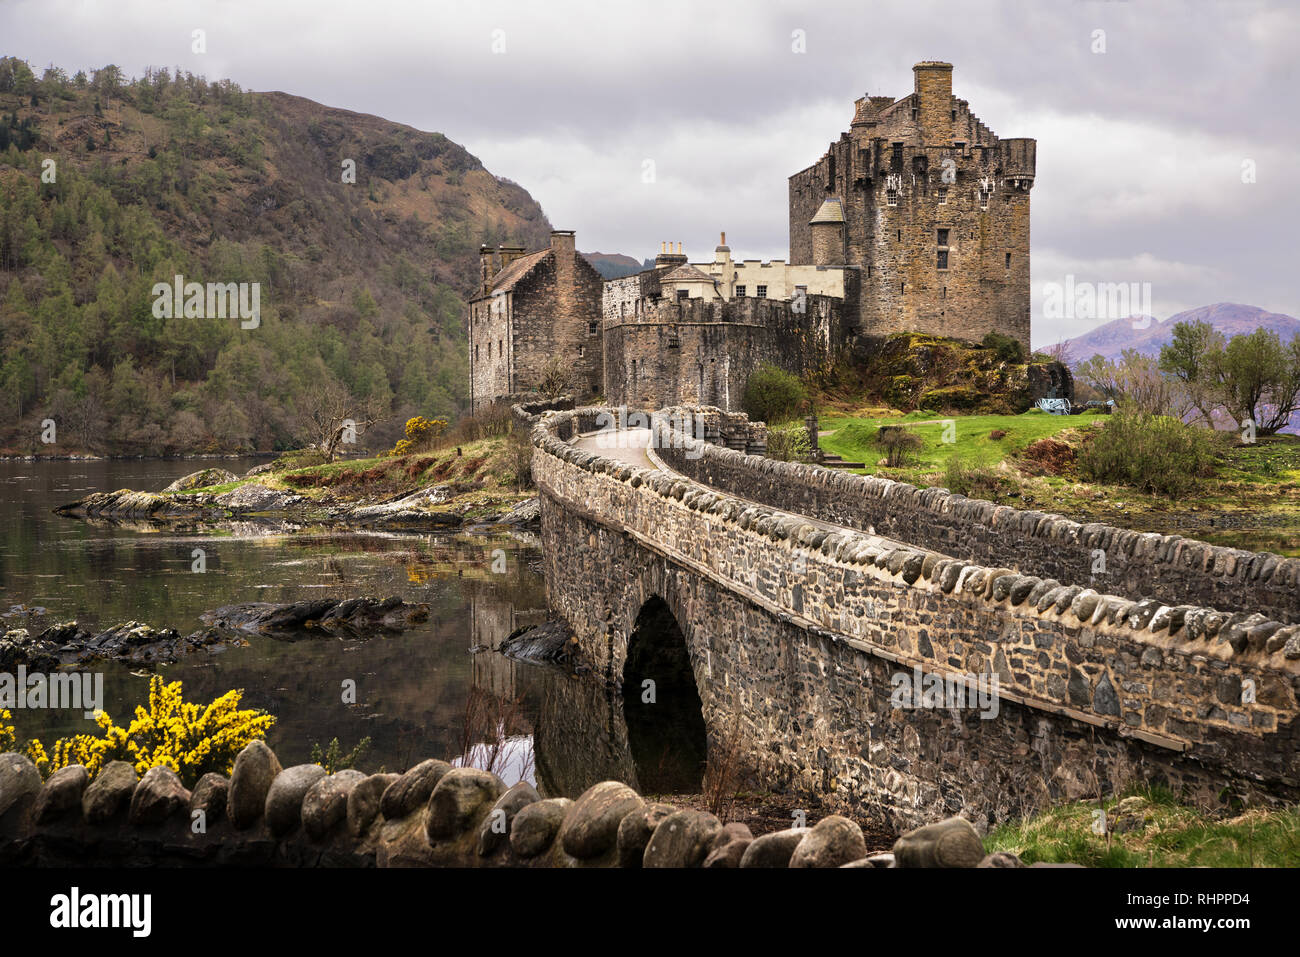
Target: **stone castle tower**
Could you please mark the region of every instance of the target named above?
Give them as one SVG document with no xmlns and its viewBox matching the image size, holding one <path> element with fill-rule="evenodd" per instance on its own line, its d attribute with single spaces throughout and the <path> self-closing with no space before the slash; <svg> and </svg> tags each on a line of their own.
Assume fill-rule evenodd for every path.
<svg viewBox="0 0 1300 957">
<path fill-rule="evenodd" d="M 861 287 L 855 333 L 871 338 L 905 330 L 979 341 L 989 331 L 1011 335 L 1030 349 L 1030 191 L 1035 177 L 1035 139 L 999 139 L 952 92 L 952 64 L 924 61 L 914 66 L 914 92 L 902 98 L 865 96 L 856 101 L 853 121 L 816 164 L 789 177 L 790 264 L 859 266 Z"/>
</svg>

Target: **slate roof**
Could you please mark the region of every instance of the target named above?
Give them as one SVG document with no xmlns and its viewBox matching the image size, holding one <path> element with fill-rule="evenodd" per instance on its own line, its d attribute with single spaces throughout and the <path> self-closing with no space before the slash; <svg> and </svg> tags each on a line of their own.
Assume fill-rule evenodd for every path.
<svg viewBox="0 0 1300 957">
<path fill-rule="evenodd" d="M 549 247 L 520 257 L 511 262 L 506 268 L 498 272 L 492 279 L 492 284 L 489 292 L 475 297 L 477 299 L 486 298 L 496 293 L 512 291 L 515 286 L 530 273 L 535 267 L 553 253 Z"/>
</svg>

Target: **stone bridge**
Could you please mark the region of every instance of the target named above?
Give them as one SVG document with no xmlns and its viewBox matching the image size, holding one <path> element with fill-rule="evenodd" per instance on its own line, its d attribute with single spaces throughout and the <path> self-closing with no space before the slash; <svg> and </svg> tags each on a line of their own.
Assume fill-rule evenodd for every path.
<svg viewBox="0 0 1300 957">
<path fill-rule="evenodd" d="M 957 494 L 745 454 L 762 443 L 761 426 L 716 409 L 664 410 L 636 428 L 627 428 L 626 410 L 585 408 L 530 417 L 549 604 L 570 624 L 587 659 L 623 692 L 626 731 L 640 776 L 671 783 L 664 766 L 683 759 L 697 786 L 705 751 L 712 769 L 736 767 L 768 789 L 792 792 L 813 807 L 857 813 L 900 828 L 959 813 L 982 824 L 1020 816 L 1054 801 L 1095 797 L 1141 783 L 1162 783 L 1188 800 L 1217 805 L 1229 794 L 1266 803 L 1295 800 L 1300 791 L 1300 730 L 1296 722 L 1300 671 L 1300 560 L 1224 548 L 1175 536 L 1140 533 L 967 499 Z"/>
</svg>

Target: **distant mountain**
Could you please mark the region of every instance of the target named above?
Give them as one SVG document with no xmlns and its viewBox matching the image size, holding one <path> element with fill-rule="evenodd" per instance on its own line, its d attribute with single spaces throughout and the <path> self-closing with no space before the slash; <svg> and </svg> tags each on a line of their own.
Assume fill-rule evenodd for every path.
<svg viewBox="0 0 1300 957">
<path fill-rule="evenodd" d="M 1177 313 L 1162 322 L 1152 317 L 1133 317 L 1111 321 L 1085 334 L 1066 341 L 1072 363 L 1083 361 L 1097 354 L 1111 360 L 1118 359 L 1125 349 L 1134 349 L 1143 354 L 1158 356 L 1161 348 L 1172 340 L 1174 325 L 1184 321 L 1206 321 L 1228 338 L 1263 327 L 1274 330 L 1285 343 L 1300 332 L 1300 320 L 1283 314 L 1273 313 L 1253 306 L 1231 303 L 1218 303 Z"/>
<path fill-rule="evenodd" d="M 610 254 L 598 252 L 581 253 L 587 260 L 601 275 L 605 279 L 612 279 L 637 273 L 643 270 L 645 266 L 632 257 L 621 254 Z"/>
</svg>

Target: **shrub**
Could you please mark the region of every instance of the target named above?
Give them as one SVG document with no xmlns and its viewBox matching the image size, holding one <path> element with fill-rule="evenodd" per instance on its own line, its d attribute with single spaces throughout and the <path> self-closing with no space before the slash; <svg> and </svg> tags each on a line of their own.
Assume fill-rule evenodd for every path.
<svg viewBox="0 0 1300 957">
<path fill-rule="evenodd" d="M 764 364 L 750 376 L 745 388 L 743 399 L 744 409 L 752 419 L 768 422 L 775 422 L 791 419 L 807 402 L 807 392 L 801 380 L 796 376 L 770 364 Z"/>
<path fill-rule="evenodd" d="M 106 764 L 116 759 L 132 762 L 138 775 L 160 764 L 178 773 L 186 787 L 192 788 L 205 773 L 214 772 L 230 775 L 236 755 L 252 740 L 264 737 L 276 718 L 259 710 L 238 710 L 241 690 L 231 690 L 207 706 L 183 702 L 181 681 L 166 683 L 156 674 L 150 679 L 149 710 L 138 706 L 128 727 L 116 727 L 108 714 L 100 710 L 95 717 L 103 736 L 81 734 L 55 741 L 50 755 L 36 738 L 28 743 L 26 752 L 44 778 L 68 765 L 83 764 L 93 779 Z"/>
<path fill-rule="evenodd" d="M 1217 438 L 1208 430 L 1189 426 L 1174 418 L 1122 410 L 1113 415 L 1102 429 L 1086 443 L 1079 457 L 1080 469 L 1085 478 L 1094 481 L 1131 486 L 1143 491 L 1172 495 L 1184 492 L 1194 485 L 1198 477 L 1212 474 Z"/>
<path fill-rule="evenodd" d="M 807 428 L 801 425 L 792 425 L 787 427 L 769 429 L 767 439 L 767 454 L 769 458 L 785 461 L 808 461 L 811 456 L 812 447 Z"/>
<path fill-rule="evenodd" d="M 497 401 L 485 407 L 478 412 L 459 421 L 454 428 L 444 435 L 442 445 L 474 442 L 487 438 L 504 437 L 511 432 L 513 425 L 513 414 L 509 403 L 505 401 Z"/>
<path fill-rule="evenodd" d="M 520 431 L 512 432 L 507 445 L 507 458 L 514 476 L 514 483 L 520 491 L 534 487 L 531 469 L 532 462 L 533 447 L 530 441 Z"/>
<path fill-rule="evenodd" d="M 954 454 L 946 462 L 944 468 L 944 485 L 951 491 L 969 497 L 987 499 L 995 495 L 999 485 L 996 472 L 982 463 Z"/>
<path fill-rule="evenodd" d="M 1020 341 L 1010 336 L 995 332 L 988 332 L 981 341 L 982 348 L 993 350 L 1001 361 L 1014 364 L 1024 363 L 1024 350 Z"/>
<path fill-rule="evenodd" d="M 446 428 L 447 422 L 442 419 L 427 419 L 421 415 L 407 420 L 404 431 L 405 438 L 397 442 L 393 449 L 386 453 L 386 456 L 398 457 L 429 449 Z"/>
<path fill-rule="evenodd" d="M 343 770 L 353 769 L 356 763 L 371 746 L 371 738 L 367 736 L 361 739 L 352 750 L 344 754 L 337 737 L 332 739 L 326 749 L 322 749 L 319 741 L 313 744 L 310 754 L 310 763 L 316 764 L 324 768 L 327 773 L 333 774 Z"/>
<path fill-rule="evenodd" d="M 1076 460 L 1075 452 L 1068 444 L 1049 437 L 1044 437 L 1032 443 L 1025 448 L 1023 455 L 1025 461 L 1031 471 L 1055 475 L 1064 474 Z"/>
<path fill-rule="evenodd" d="M 908 429 L 898 426 L 880 426 L 872 442 L 885 453 L 886 466 L 896 468 L 914 462 L 923 444 L 921 437 Z"/>
</svg>

